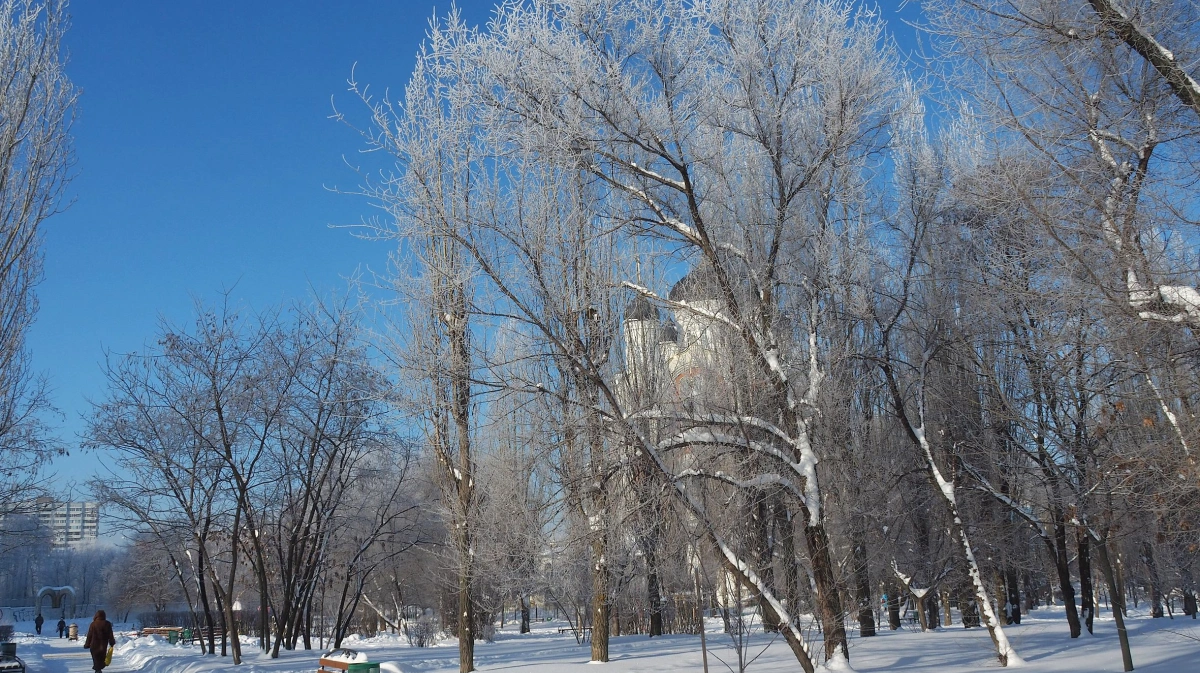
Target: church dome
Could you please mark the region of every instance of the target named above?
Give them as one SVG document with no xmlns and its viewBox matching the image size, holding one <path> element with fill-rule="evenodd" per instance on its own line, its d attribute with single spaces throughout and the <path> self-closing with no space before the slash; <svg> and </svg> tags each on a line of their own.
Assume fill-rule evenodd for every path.
<svg viewBox="0 0 1200 673">
<path fill-rule="evenodd" d="M 659 343 L 678 343 L 679 337 L 679 332 L 678 328 L 674 322 L 668 320 L 661 328 L 659 334 Z"/>
<path fill-rule="evenodd" d="M 700 301 L 716 299 L 718 295 L 715 278 L 707 264 L 701 264 L 690 271 L 670 289 L 668 297 L 671 301 L 682 302 Z"/>
<path fill-rule="evenodd" d="M 625 314 L 625 320 L 650 320 L 657 321 L 660 317 L 658 309 L 644 296 L 639 295 L 626 307 Z"/>
</svg>

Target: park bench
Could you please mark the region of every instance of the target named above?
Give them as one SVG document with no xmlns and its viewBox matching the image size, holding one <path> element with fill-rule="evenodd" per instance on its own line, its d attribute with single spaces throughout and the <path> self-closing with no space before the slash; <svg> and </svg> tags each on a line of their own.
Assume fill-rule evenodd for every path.
<svg viewBox="0 0 1200 673">
<path fill-rule="evenodd" d="M 203 641 L 208 642 L 210 631 L 212 634 L 214 643 L 221 640 L 226 634 L 224 630 L 220 628 L 216 628 L 210 629 L 206 626 L 191 630 L 190 642 L 194 644 Z"/>
<path fill-rule="evenodd" d="M 354 650 L 342 648 L 330 651 L 320 658 L 317 673 L 379 673 L 379 663 L 375 662 L 359 661 L 358 653 Z"/>
<path fill-rule="evenodd" d="M 180 635 L 184 631 L 184 627 L 166 626 L 159 627 L 144 627 L 139 632 L 139 636 L 155 635 L 168 636 L 173 631 Z"/>
<path fill-rule="evenodd" d="M 589 638 L 593 629 L 589 626 L 583 627 L 563 627 L 558 629 L 558 633 L 562 634 L 570 632 L 578 639 L 585 643 Z"/>
<path fill-rule="evenodd" d="M 170 626 L 162 626 L 158 627 L 145 627 L 138 632 L 139 636 L 159 635 L 167 638 L 170 643 L 174 644 L 182 640 L 186 630 L 184 627 Z"/>
</svg>

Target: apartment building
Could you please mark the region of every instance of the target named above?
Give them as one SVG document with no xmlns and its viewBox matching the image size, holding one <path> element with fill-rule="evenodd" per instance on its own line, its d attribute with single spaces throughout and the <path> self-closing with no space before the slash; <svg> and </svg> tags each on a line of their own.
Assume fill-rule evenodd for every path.
<svg viewBox="0 0 1200 673">
<path fill-rule="evenodd" d="M 34 512 L 40 524 L 51 532 L 54 546 L 60 547 L 83 541 L 93 540 L 98 538 L 99 502 L 72 502 L 58 501 L 44 496 L 35 501 Z"/>
</svg>

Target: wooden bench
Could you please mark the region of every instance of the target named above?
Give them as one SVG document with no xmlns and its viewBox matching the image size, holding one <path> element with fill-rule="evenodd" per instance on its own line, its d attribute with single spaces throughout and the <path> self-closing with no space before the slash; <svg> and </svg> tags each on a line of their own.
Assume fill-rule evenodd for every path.
<svg viewBox="0 0 1200 673">
<path fill-rule="evenodd" d="M 178 638 L 184 630 L 184 627 L 167 626 L 165 627 L 146 627 L 140 630 L 138 634 L 140 636 L 154 635 L 167 636 L 169 637 L 171 632 L 175 632 Z"/>
<path fill-rule="evenodd" d="M 586 642 L 592 631 L 592 627 L 588 626 L 587 627 L 577 628 L 567 627 L 559 628 L 557 633 L 562 634 L 569 632 L 573 634 L 576 638 L 580 638 L 580 634 L 582 630 L 582 640 Z"/>
<path fill-rule="evenodd" d="M 327 659 L 323 657 L 319 659 L 319 666 L 318 673 L 329 673 L 332 671 L 345 671 L 348 669 L 349 663 L 336 660 Z"/>
<path fill-rule="evenodd" d="M 215 643 L 225 637 L 226 632 L 219 628 L 210 629 L 206 626 L 198 628 L 192 630 L 192 635 L 190 640 L 193 644 L 203 641 L 207 642 L 211 631 Z"/>
<path fill-rule="evenodd" d="M 368 662 L 349 662 L 338 659 L 333 659 L 322 656 L 319 660 L 319 667 L 316 673 L 329 673 L 344 672 L 348 670 L 351 665 L 357 663 L 361 665 Z M 342 653 L 349 657 L 356 658 L 358 653 L 353 650 L 344 648 L 325 653 L 331 655 Z"/>
</svg>

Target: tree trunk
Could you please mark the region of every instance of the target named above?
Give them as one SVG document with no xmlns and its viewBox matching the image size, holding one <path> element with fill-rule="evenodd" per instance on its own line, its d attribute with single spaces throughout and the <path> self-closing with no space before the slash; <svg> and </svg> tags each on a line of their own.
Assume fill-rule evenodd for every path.
<svg viewBox="0 0 1200 673">
<path fill-rule="evenodd" d="M 957 508 L 950 497 L 946 499 L 951 502 L 951 511 L 953 522 L 952 529 L 959 541 L 968 567 L 968 574 L 972 582 L 983 623 L 987 628 L 996 648 L 997 656 L 1001 666 L 1007 666 L 1011 662 L 1018 665 L 1020 661 L 1003 631 L 1002 627 L 993 611 L 990 599 L 982 580 L 972 547 Z"/>
<path fill-rule="evenodd" d="M 1148 570 L 1151 588 L 1151 614 L 1152 618 L 1161 618 L 1164 616 L 1162 587 L 1156 563 L 1154 556 L 1152 544 L 1148 541 L 1144 541 L 1142 545 L 1142 560 Z"/>
<path fill-rule="evenodd" d="M 774 522 L 774 514 L 770 496 L 761 491 L 751 491 L 752 496 L 751 511 L 748 523 L 752 532 L 752 545 L 751 555 L 756 561 L 758 575 L 766 586 L 774 586 L 773 539 L 772 531 Z M 762 627 L 766 632 L 775 633 L 780 632 L 780 624 L 774 611 L 769 611 L 765 597 L 759 596 Z"/>
<path fill-rule="evenodd" d="M 1051 509 L 1054 520 L 1054 543 L 1053 547 L 1055 566 L 1071 638 L 1078 638 L 1081 633 L 1081 628 L 1075 600 L 1075 594 L 1070 574 L 1069 561 L 1066 538 L 1066 530 L 1061 509 L 1056 506 Z"/>
<path fill-rule="evenodd" d="M 609 599 L 608 595 L 609 575 L 606 544 L 602 535 L 596 535 L 592 545 L 593 555 L 592 623 L 591 662 L 609 662 Z"/>
<path fill-rule="evenodd" d="M 312 600 L 313 596 L 310 592 L 305 604 L 305 617 L 303 631 L 303 645 L 305 650 L 312 650 L 312 641 L 311 636 L 313 620 Z"/>
<path fill-rule="evenodd" d="M 524 634 L 531 632 L 530 623 L 530 610 L 528 597 L 524 595 L 520 595 L 520 626 L 519 633 Z"/>
<path fill-rule="evenodd" d="M 649 628 L 649 637 L 659 636 L 663 635 L 662 600 L 656 550 L 656 544 L 646 544 L 644 548 L 647 567 L 647 599 L 650 611 Z"/>
<path fill-rule="evenodd" d="M 1098 540 L 1097 549 L 1102 571 L 1109 589 L 1113 604 L 1113 615 L 1117 630 L 1123 662 L 1123 670 L 1127 672 L 1134 670 L 1128 635 L 1124 620 L 1125 606 L 1124 596 L 1120 584 L 1119 575 L 1115 570 L 1109 554 L 1107 537 Z"/>
<path fill-rule="evenodd" d="M 458 601 L 458 626 L 460 673 L 468 673 L 474 670 L 473 654 L 474 650 L 474 635 L 473 626 L 475 618 L 471 592 L 470 574 L 460 571 L 457 597 Z"/>
<path fill-rule="evenodd" d="M 778 532 L 784 577 L 784 585 L 783 590 L 785 603 L 791 614 L 798 614 L 802 613 L 801 606 L 800 587 L 803 574 L 797 555 L 794 517 L 786 502 L 779 497 L 776 501 L 776 528 Z"/>
<path fill-rule="evenodd" d="M 451 352 L 450 383 L 452 397 L 450 409 L 454 424 L 458 464 L 446 474 L 454 483 L 457 500 L 457 512 L 458 600 L 460 673 L 469 673 L 475 670 L 473 655 L 475 634 L 473 630 L 475 621 L 473 593 L 474 565 L 473 515 L 474 507 L 474 460 L 471 442 L 470 412 L 471 398 L 471 358 L 465 290 L 461 283 L 453 282 L 450 297 L 450 314 L 446 322 L 448 339 Z M 445 467 L 450 468 L 450 460 L 447 456 Z"/>
<path fill-rule="evenodd" d="M 226 634 L 227 630 L 226 625 L 226 614 L 223 601 L 218 587 L 214 586 L 214 599 L 216 603 L 217 612 L 220 619 L 220 624 L 222 628 L 221 633 L 221 657 L 227 656 L 227 643 Z M 212 638 L 214 637 L 212 632 L 210 632 L 210 652 L 213 644 Z"/>
<path fill-rule="evenodd" d="M 237 631 L 235 614 L 232 606 L 233 602 L 231 598 L 227 596 L 224 601 L 224 627 L 222 635 L 222 653 L 224 656 L 226 649 L 227 642 L 234 665 L 240 665 L 241 659 L 240 639 Z"/>
<path fill-rule="evenodd" d="M 1081 616 L 1082 621 L 1089 634 L 1093 633 L 1093 621 L 1095 610 L 1094 600 L 1095 594 L 1092 578 L 1089 537 L 1084 530 L 1079 530 L 1077 534 L 1078 540 L 1078 558 L 1077 562 L 1080 580 Z"/>
<path fill-rule="evenodd" d="M 706 641 L 705 618 L 705 611 L 700 590 L 699 567 L 698 561 L 692 568 L 693 584 L 697 609 L 699 613 L 699 632 L 701 643 L 702 665 L 702 673 L 709 673 Z"/>
<path fill-rule="evenodd" d="M 271 650 L 271 637 L 269 619 L 269 612 L 270 608 L 267 572 L 265 565 L 265 554 L 261 554 L 258 572 L 259 595 L 260 601 L 259 610 L 260 646 L 263 652 Z M 273 653 L 271 658 L 278 658 L 277 647 Z M 282 638 L 282 633 L 276 633 L 276 639 Z M 256 548 L 262 543 L 255 543 Z"/>
<path fill-rule="evenodd" d="M 283 604 L 279 612 L 275 614 L 275 632 L 273 640 L 267 635 L 267 640 L 271 658 L 278 658 L 280 648 L 285 645 L 285 640 L 291 638 L 294 630 L 293 625 L 294 617 L 289 593 L 285 587 L 283 592 Z M 268 619 L 268 609 L 264 603 L 260 608 L 264 624 Z M 292 645 L 288 644 L 287 649 L 293 649 Z M 260 591 L 260 601 L 263 599 Z"/>
<path fill-rule="evenodd" d="M 852 535 L 852 556 L 856 603 L 858 607 L 858 617 L 860 637 L 870 637 L 876 635 L 874 605 L 869 575 L 869 568 L 866 547 L 866 527 L 865 518 L 860 511 L 853 515 L 851 531 Z"/>
<path fill-rule="evenodd" d="M 1114 604 L 1119 604 L 1123 616 L 1127 616 L 1125 597 L 1125 593 L 1126 589 L 1125 585 L 1124 566 L 1120 553 L 1117 553 L 1114 560 L 1115 564 L 1115 576 L 1116 588 L 1120 597 L 1120 601 L 1114 601 Z"/>
<path fill-rule="evenodd" d="M 1006 607 L 1006 624 L 1011 624 L 1020 625 L 1022 616 L 1021 609 L 1020 590 L 1016 568 L 1010 565 L 1006 568 L 1005 575 Z"/>
<path fill-rule="evenodd" d="M 204 565 L 205 555 L 204 549 L 201 545 L 198 549 L 198 562 L 197 577 L 199 599 L 202 605 L 206 626 L 208 630 L 207 649 L 208 654 L 215 654 L 214 641 L 214 636 L 215 627 L 207 591 Z M 203 633 L 199 639 L 201 646 L 201 653 L 205 650 Z"/>
<path fill-rule="evenodd" d="M 238 533 L 241 523 L 241 506 L 235 507 L 233 524 L 231 532 L 230 548 L 232 552 L 228 580 L 229 584 L 228 589 L 220 585 L 217 578 L 213 577 L 214 588 L 218 593 L 218 598 L 223 604 L 225 621 L 222 645 L 222 655 L 225 655 L 227 641 L 234 665 L 241 665 L 241 656 L 240 641 L 233 606 L 236 587 L 236 577 L 239 555 L 239 546 Z M 210 572 L 215 572 L 210 562 Z"/>
<path fill-rule="evenodd" d="M 987 627 L 996 650 L 997 657 L 1001 666 L 1007 666 L 1012 661 L 1017 664 L 1021 663 L 1006 636 L 992 608 L 991 600 L 986 588 L 964 523 L 956 501 L 954 484 L 944 478 L 933 457 L 931 447 L 925 435 L 923 426 L 918 431 L 910 425 L 910 432 L 918 442 L 926 460 L 930 478 L 946 506 L 952 522 L 951 533 L 958 541 L 981 615 L 983 624 Z"/>
<path fill-rule="evenodd" d="M 930 620 L 930 614 L 928 604 L 928 591 L 926 594 L 915 597 L 915 607 L 920 627 L 923 632 L 935 629 L 937 624 L 936 620 Z"/>
<path fill-rule="evenodd" d="M 888 594 L 887 605 L 889 629 L 895 631 L 901 627 L 901 614 L 900 587 L 893 585 Z"/>
<path fill-rule="evenodd" d="M 1021 576 L 1022 585 L 1024 592 L 1024 612 L 1029 613 L 1037 606 L 1036 596 L 1030 574 L 1024 571 Z"/>
<path fill-rule="evenodd" d="M 811 564 L 816 592 L 816 601 L 824 639 L 825 659 L 828 660 L 839 654 L 848 661 L 849 657 L 840 596 L 835 578 L 827 533 L 822 524 L 811 525 L 810 513 L 807 507 L 802 507 L 801 511 L 805 522 L 804 532 Z"/>
<path fill-rule="evenodd" d="M 923 417 L 920 426 L 914 425 L 906 410 L 905 401 L 890 367 L 885 367 L 884 371 L 893 398 L 894 408 L 910 438 L 922 453 L 926 463 L 927 474 L 934 487 L 940 494 L 952 521 L 951 536 L 958 540 L 969 578 L 972 583 L 983 621 L 995 646 L 998 660 L 1001 666 L 1007 666 L 1011 660 L 1015 663 L 1021 663 L 1007 638 L 992 609 L 989 596 L 983 581 L 964 522 L 956 502 L 954 483 L 945 479 L 935 461 L 932 448 L 926 435 Z"/>
</svg>

